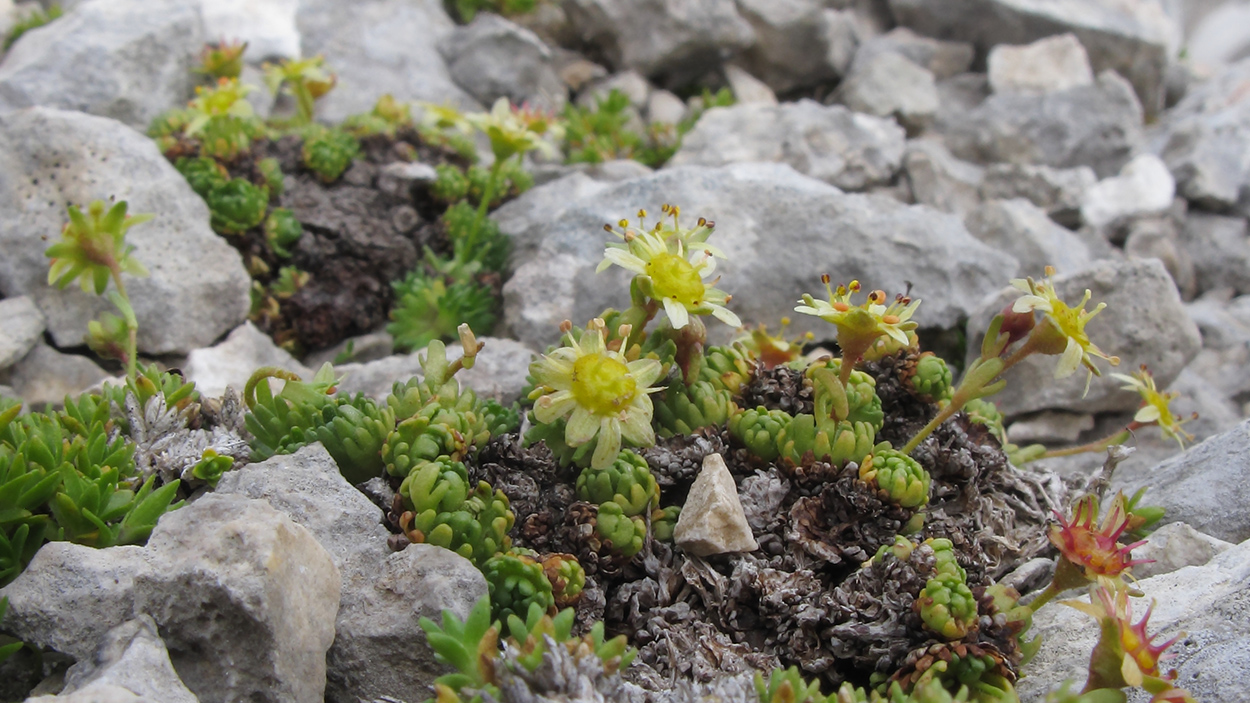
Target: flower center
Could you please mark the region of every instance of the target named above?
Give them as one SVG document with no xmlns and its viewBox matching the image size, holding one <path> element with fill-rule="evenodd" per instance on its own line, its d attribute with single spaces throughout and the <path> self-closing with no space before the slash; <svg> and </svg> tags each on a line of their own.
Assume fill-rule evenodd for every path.
<svg viewBox="0 0 1250 703">
<path fill-rule="evenodd" d="M 577 359 L 574 364 L 571 389 L 578 404 L 598 415 L 614 415 L 632 403 L 637 394 L 637 381 L 630 375 L 628 365 L 601 353 L 584 355 Z"/>
<path fill-rule="evenodd" d="M 701 303 L 706 289 L 699 273 L 691 263 L 681 257 L 667 253 L 662 253 L 653 257 L 646 265 L 647 275 L 651 278 L 656 292 L 663 298 L 671 298 L 686 306 L 697 306 Z"/>
<path fill-rule="evenodd" d="M 1073 309 L 1060 300 L 1056 299 L 1052 301 L 1052 310 L 1051 314 L 1063 335 L 1075 340 L 1085 348 L 1090 344 L 1089 339 L 1084 330 L 1084 324 L 1080 318 L 1081 308 Z"/>
</svg>

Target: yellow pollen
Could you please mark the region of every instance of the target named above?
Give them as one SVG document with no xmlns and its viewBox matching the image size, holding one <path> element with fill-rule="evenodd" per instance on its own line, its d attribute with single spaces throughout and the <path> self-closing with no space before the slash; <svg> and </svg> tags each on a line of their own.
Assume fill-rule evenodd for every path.
<svg viewBox="0 0 1250 703">
<path fill-rule="evenodd" d="M 646 263 L 646 270 L 659 297 L 670 298 L 686 306 L 697 306 L 701 304 L 706 288 L 700 275 L 691 263 L 681 257 L 667 253 L 660 253 Z"/>
<path fill-rule="evenodd" d="M 583 356 L 575 361 L 572 376 L 571 390 L 578 404 L 597 415 L 608 416 L 618 413 L 630 405 L 637 395 L 637 383 L 631 375 L 626 364 L 605 354 L 597 353 Z"/>
<path fill-rule="evenodd" d="M 894 315 L 883 315 L 882 320 L 885 324 L 889 324 L 891 325 L 900 323 L 900 318 Z"/>
</svg>

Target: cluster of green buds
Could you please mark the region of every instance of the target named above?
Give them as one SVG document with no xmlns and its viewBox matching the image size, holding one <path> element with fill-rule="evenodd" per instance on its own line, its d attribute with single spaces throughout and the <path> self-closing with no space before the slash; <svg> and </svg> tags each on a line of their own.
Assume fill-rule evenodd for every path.
<svg viewBox="0 0 1250 703">
<path fill-rule="evenodd" d="M 534 672 L 542 662 L 549 638 L 555 645 L 564 647 L 568 653 L 578 660 L 590 657 L 597 658 L 606 674 L 613 674 L 629 666 L 638 653 L 628 645 L 624 634 L 606 640 L 603 621 L 596 622 L 587 633 L 580 637 L 573 637 L 572 630 L 575 619 L 575 611 L 570 608 L 563 609 L 553 617 L 535 604 L 530 604 L 524 620 L 514 614 L 506 618 L 510 644 L 521 652 L 516 661 L 529 671 Z"/>
<path fill-rule="evenodd" d="M 555 599 L 551 583 L 544 572 L 543 565 L 530 556 L 519 551 L 499 554 L 482 563 L 481 569 L 487 583 L 493 616 L 502 621 L 528 613 L 533 606 L 544 612 L 554 611 Z"/>
<path fill-rule="evenodd" d="M 919 508 L 927 504 L 929 498 L 930 476 L 916 460 L 900 452 L 890 449 L 878 449 L 872 454 L 866 456 L 860 464 L 859 471 L 860 480 L 875 488 L 884 499 L 906 508 Z"/>
<path fill-rule="evenodd" d="M 413 128 L 413 121 L 410 105 L 397 100 L 389 93 L 381 96 L 369 113 L 350 116 L 342 123 L 342 128 L 355 136 L 360 138 L 378 135 L 383 135 L 393 139 L 403 130 Z"/>
<path fill-rule="evenodd" d="M 755 377 L 755 362 L 750 352 L 744 345 L 736 344 L 728 347 L 717 346 L 707 347 L 700 370 L 699 379 L 712 384 L 713 388 L 726 391 L 733 395 L 740 395 L 743 385 Z"/>
<path fill-rule="evenodd" d="M 515 520 L 506 495 L 482 480 L 471 492 L 466 492 L 469 482 L 463 463 L 451 461 L 444 457 L 432 462 L 424 462 L 415 467 L 400 489 L 407 509 L 400 517 L 400 528 L 411 542 L 433 544 L 450 550 L 480 565 L 511 546 L 510 532 Z"/>
<path fill-rule="evenodd" d="M 929 352 L 925 352 L 916 360 L 912 375 L 907 378 L 912 389 L 922 400 L 932 403 L 937 403 L 949 400 L 951 395 L 953 379 L 951 371 L 943 359 Z"/>
<path fill-rule="evenodd" d="M 236 78 L 222 77 L 214 87 L 196 87 L 196 96 L 189 104 L 180 119 L 182 136 L 200 142 L 200 154 L 231 161 L 250 149 L 251 143 L 263 130 L 263 125 L 256 117 L 247 96 L 254 88 L 241 82 Z M 169 126 L 177 126 L 176 121 Z"/>
<path fill-rule="evenodd" d="M 259 225 L 264 221 L 269 201 L 269 192 L 267 186 L 257 186 L 244 178 L 234 178 L 215 186 L 204 196 L 211 212 L 211 224 L 215 231 L 224 234 L 240 234 Z"/>
<path fill-rule="evenodd" d="M 85 214 L 75 205 L 67 206 L 69 221 L 63 228 L 60 240 L 46 250 L 45 255 L 51 259 L 47 281 L 62 290 L 77 279 L 83 291 L 103 295 L 111 279 L 115 287 L 107 296 L 120 313 L 120 317 L 105 313 L 101 320 L 90 322 L 86 341 L 93 351 L 122 361 L 126 366 L 128 379 L 136 376 L 138 324 L 121 274 L 143 277 L 149 275 L 145 266 L 132 256 L 135 247 L 126 244 L 125 237 L 130 228 L 153 218 L 151 214 L 129 215 L 126 201 L 117 202 L 110 207 L 103 201 L 92 201 Z"/>
<path fill-rule="evenodd" d="M 628 515 L 623 507 L 614 501 L 606 501 L 599 504 L 595 521 L 595 532 L 611 551 L 625 558 L 631 558 L 641 550 L 646 540 L 647 531 L 644 519 L 637 515 Z"/>
<path fill-rule="evenodd" d="M 663 395 L 658 398 L 654 406 L 655 418 L 660 436 L 688 435 L 704 427 L 723 426 L 737 410 L 732 394 L 723 388 L 718 389 L 712 382 L 701 380 L 689 385 L 679 382 L 671 383 Z"/>
<path fill-rule="evenodd" d="M 956 562 L 952 543 L 946 538 L 926 540 L 925 544 L 932 548 L 935 560 L 935 575 L 929 579 L 915 603 L 915 608 L 928 628 L 946 640 L 951 641 L 962 639 L 976 626 L 978 614 L 977 601 L 966 584 L 966 573 Z"/>
<path fill-rule="evenodd" d="M 580 597 L 585 585 L 586 573 L 574 555 L 563 553 L 544 555 L 542 562 L 543 571 L 551 587 L 556 607 L 563 608 L 574 604 Z"/>
<path fill-rule="evenodd" d="M 584 468 L 576 481 L 576 495 L 579 500 L 600 504 L 611 501 L 620 506 L 626 516 L 632 517 L 657 509 L 659 499 L 659 488 L 645 460 L 632 451 L 622 450 L 611 466 L 604 469 Z"/>
<path fill-rule="evenodd" d="M 821 693 L 818 679 L 806 683 L 796 666 L 785 670 L 774 670 L 766 683 L 758 672 L 755 678 L 755 687 L 761 703 L 1011 703 L 1019 702 L 1010 683 L 1004 680 L 996 681 L 997 686 L 974 680 L 972 688 L 967 684 L 956 684 L 953 694 L 942 679 L 927 678 L 907 691 L 899 682 L 893 682 L 880 690 L 857 687 L 846 681 L 836 692 L 826 695 Z"/>
<path fill-rule="evenodd" d="M 789 317 L 782 317 L 780 321 L 780 331 L 775 335 L 770 335 L 763 323 L 742 335 L 735 340 L 767 369 L 795 364 L 801 361 L 804 344 L 814 340 L 815 335 L 810 331 L 795 339 L 786 339 L 785 330 L 792 322 Z"/>
<path fill-rule="evenodd" d="M 277 256 L 288 259 L 291 255 L 290 249 L 302 238 L 303 232 L 302 224 L 297 220 L 292 212 L 285 208 L 274 208 L 265 220 L 263 229 L 266 243 L 272 252 Z"/>
<path fill-rule="evenodd" d="M 674 532 L 681 510 L 681 506 L 674 505 L 653 511 L 651 515 L 653 537 L 659 541 L 672 542 Z"/>
<path fill-rule="evenodd" d="M 333 183 L 345 172 L 360 151 L 359 141 L 351 134 L 341 129 L 313 127 L 307 130 L 301 153 L 302 163 L 324 183 Z"/>
</svg>

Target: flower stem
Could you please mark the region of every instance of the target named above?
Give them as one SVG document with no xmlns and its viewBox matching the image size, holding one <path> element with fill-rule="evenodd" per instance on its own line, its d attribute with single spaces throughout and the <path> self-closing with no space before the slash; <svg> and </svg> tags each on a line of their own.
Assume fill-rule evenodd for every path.
<svg viewBox="0 0 1250 703">
<path fill-rule="evenodd" d="M 133 381 L 137 374 L 137 322 L 129 301 L 127 292 L 121 276 L 120 268 L 114 264 L 110 270 L 118 294 L 125 304 L 121 309 L 127 329 L 126 371 L 127 379 Z"/>
<path fill-rule="evenodd" d="M 1035 613 L 1042 607 L 1052 600 L 1060 591 L 1053 581 L 1050 585 L 1028 604 L 1028 607 Z"/>
<path fill-rule="evenodd" d="M 1116 444 L 1122 444 L 1130 438 L 1132 425 L 1121 431 L 1102 439 L 1082 445 L 1060 449 L 1049 450 L 1042 454 L 1039 459 L 1058 457 L 1071 456 L 1083 453 L 1096 453 L 1104 451 L 1110 446 Z"/>
<path fill-rule="evenodd" d="M 486 185 L 474 219 L 474 223 L 463 250 L 466 263 L 472 258 L 476 248 L 479 234 L 486 217 L 489 206 L 495 195 L 504 160 L 497 159 L 492 165 Z"/>
</svg>

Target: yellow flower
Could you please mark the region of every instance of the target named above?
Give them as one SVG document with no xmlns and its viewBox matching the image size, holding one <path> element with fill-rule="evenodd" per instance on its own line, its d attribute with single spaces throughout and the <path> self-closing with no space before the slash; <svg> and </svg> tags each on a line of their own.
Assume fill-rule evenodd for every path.
<svg viewBox="0 0 1250 703">
<path fill-rule="evenodd" d="M 649 231 L 643 228 L 632 228 L 626 220 L 621 221 L 619 231 L 606 224 L 605 229 L 622 238 L 625 242 L 608 244 L 597 271 L 602 271 L 614 264 L 638 274 L 636 281 L 644 294 L 662 304 L 674 329 L 681 329 L 689 323 L 689 315 L 711 315 L 735 328 L 741 326 L 740 318 L 724 306 L 732 298 L 727 293 L 713 287 L 718 279 L 705 284 L 705 280 L 715 272 L 715 256 L 725 257 L 718 249 L 705 242 L 715 224 L 700 218 L 695 229 L 683 229 L 678 223 L 679 207 L 664 205 L 663 212 L 672 216 L 672 224 L 660 221 Z M 645 210 L 639 212 L 640 221 L 647 216 Z"/>
<path fill-rule="evenodd" d="M 836 291 L 831 287 L 829 276 L 822 276 L 830 301 L 817 300 L 809 294 L 804 294 L 800 305 L 794 309 L 798 312 L 816 316 L 836 326 L 838 330 L 837 340 L 845 356 L 856 362 L 879 337 L 888 337 L 904 347 L 911 344 L 907 333 L 919 326 L 911 318 L 921 301 L 911 299 L 900 294 L 887 306 L 885 292 L 880 290 L 872 291 L 864 303 L 856 305 L 851 302 L 851 297 L 861 289 L 859 281 L 853 281 L 847 286 L 839 286 Z"/>
<path fill-rule="evenodd" d="M 1171 401 L 1180 395 L 1176 392 L 1161 393 L 1157 388 L 1154 380 L 1145 364 L 1131 375 L 1119 374 L 1111 374 L 1112 377 L 1125 383 L 1122 389 L 1136 391 L 1142 398 L 1143 404 L 1134 417 L 1134 421 L 1144 425 L 1157 424 L 1164 437 L 1176 440 L 1183 450 L 1185 441 L 1193 441 L 1193 435 L 1181 429 L 1181 425 L 1189 419 L 1181 420 L 1173 415 L 1169 406 Z"/>
<path fill-rule="evenodd" d="M 538 422 L 547 424 L 566 418 L 565 442 L 570 446 L 576 447 L 598 438 L 591 464 L 594 469 L 608 468 L 619 455 L 623 439 L 634 446 L 651 446 L 656 442 L 652 422 L 653 406 L 648 393 L 659 392 L 663 387 L 651 388 L 663 371 L 660 361 L 645 358 L 631 362 L 618 352 L 606 348 L 604 321 L 596 318 L 572 346 L 561 347 L 533 362 L 529 370 L 538 386 L 530 397 L 535 398 L 534 415 Z"/>
<path fill-rule="evenodd" d="M 214 88 L 196 87 L 196 98 L 189 102 L 189 110 L 192 116 L 185 129 L 185 134 L 190 137 L 198 134 L 215 118 L 232 118 L 247 119 L 253 116 L 252 105 L 244 98 L 255 89 L 247 84 L 241 84 L 237 78 L 220 78 Z"/>
<path fill-rule="evenodd" d="M 1107 306 L 1100 302 L 1091 312 L 1084 309 L 1091 297 L 1091 292 L 1087 289 L 1081 301 L 1075 306 L 1069 306 L 1058 297 L 1050 278 L 1055 273 L 1052 266 L 1045 269 L 1046 277 L 1038 283 L 1032 279 L 1015 279 L 1010 284 L 1025 293 L 1012 304 L 1012 312 L 1021 313 L 1036 310 L 1044 313 L 1042 324 L 1031 334 L 1041 341 L 1036 351 L 1045 354 L 1063 354 L 1055 371 L 1055 378 L 1064 378 L 1073 374 L 1079 365 L 1083 365 L 1091 372 L 1086 385 L 1086 392 L 1093 375 L 1102 375 L 1090 357 L 1098 357 L 1106 360 L 1113 366 L 1118 365 L 1119 357 L 1109 356 L 1093 344 L 1085 330 L 1085 324 Z"/>
<path fill-rule="evenodd" d="M 507 98 L 499 98 L 490 112 L 467 115 L 465 119 L 472 125 L 486 134 L 490 141 L 496 159 L 502 161 L 514 155 L 538 149 L 550 158 L 559 154 L 553 142 L 562 139 L 564 128 L 555 117 L 542 111 L 527 106 L 512 107 Z"/>
<path fill-rule="evenodd" d="M 423 109 L 421 123 L 423 128 L 440 130 L 453 129 L 467 134 L 472 131 L 472 126 L 464 114 L 458 109 L 450 105 L 438 105 L 433 103 L 423 102 L 419 106 Z"/>
</svg>

